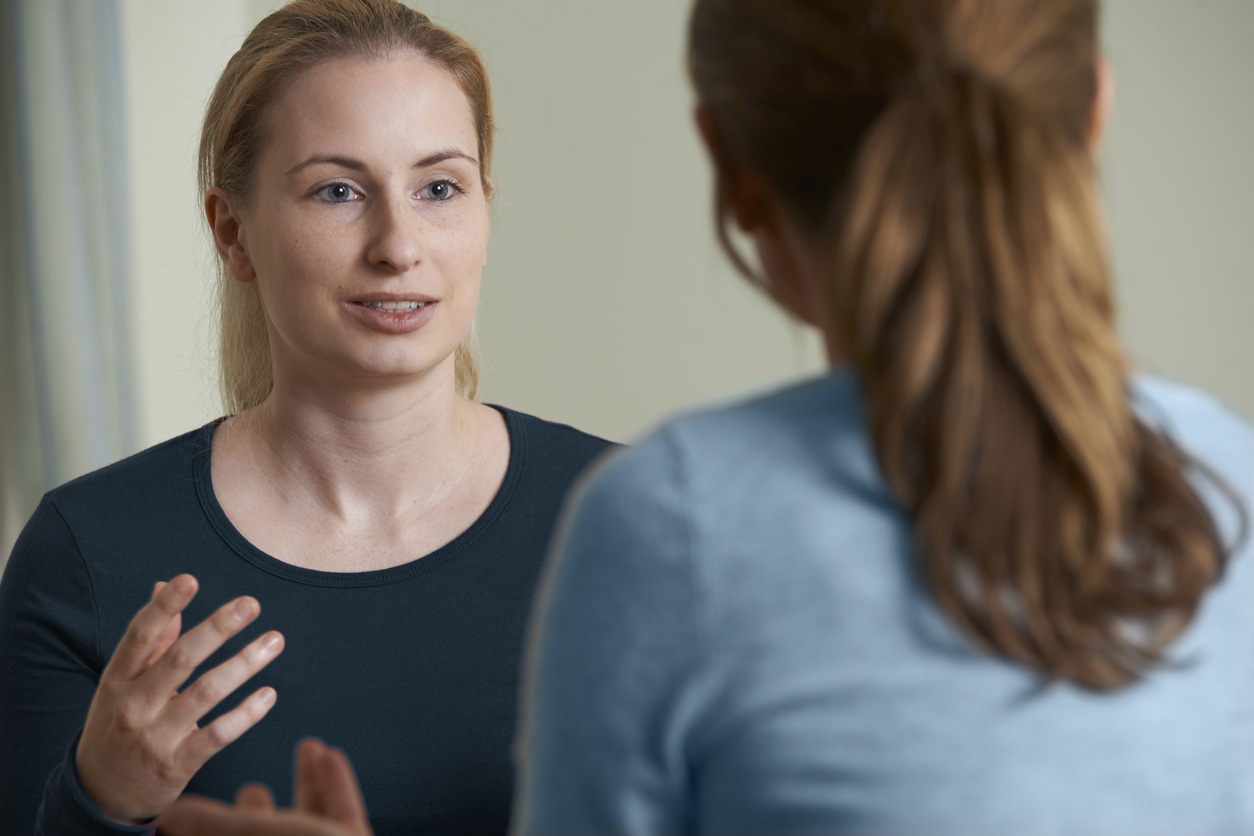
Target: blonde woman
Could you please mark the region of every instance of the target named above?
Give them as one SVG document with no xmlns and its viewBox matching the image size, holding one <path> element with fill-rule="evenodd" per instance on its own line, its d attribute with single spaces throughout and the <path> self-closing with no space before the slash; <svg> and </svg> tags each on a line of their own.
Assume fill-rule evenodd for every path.
<svg viewBox="0 0 1254 836">
<path fill-rule="evenodd" d="M 1240 533 L 1254 503 L 1254 429 L 1201 392 L 1131 373 L 1114 335 L 1110 280 L 1091 160 L 1110 104 L 1111 79 L 1098 54 L 1096 0 L 696 0 L 688 44 L 699 124 L 717 171 L 719 222 L 734 222 L 751 238 L 762 271 L 753 276 L 786 310 L 823 330 L 833 367 L 829 375 L 740 405 L 679 419 L 599 468 L 575 497 L 537 617 L 514 832 L 529 834 L 1139 834 L 1254 833 L 1254 552 Z M 176 805 L 167 824 L 174 835 L 367 833 L 343 755 L 311 743 L 303 752 L 303 811 L 275 814 L 255 790 L 233 811 L 190 800 Z"/>
<path fill-rule="evenodd" d="M 0 588 L 0 820 L 9 833 L 141 833 L 184 790 L 229 800 L 246 779 L 263 778 L 284 793 L 297 740 L 314 734 L 349 745 L 379 832 L 505 832 L 513 782 L 511 758 L 523 637 L 534 584 L 560 502 L 573 477 L 608 444 L 562 425 L 475 402 L 476 374 L 465 344 L 475 312 L 488 235 L 493 123 L 487 76 L 479 56 L 462 40 L 394 0 L 298 0 L 260 22 L 225 68 L 209 104 L 199 153 L 205 211 L 222 262 L 222 373 L 228 417 L 49 492 L 15 547 Z"/>
</svg>

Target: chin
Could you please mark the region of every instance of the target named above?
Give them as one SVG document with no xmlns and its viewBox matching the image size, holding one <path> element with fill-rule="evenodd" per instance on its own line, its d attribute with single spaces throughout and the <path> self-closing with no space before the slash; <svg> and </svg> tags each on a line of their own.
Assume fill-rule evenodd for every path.
<svg viewBox="0 0 1254 836">
<path fill-rule="evenodd" d="M 390 381 L 401 382 L 408 382 L 432 375 L 440 375 L 446 367 L 448 376 L 453 377 L 454 352 L 450 352 L 442 358 L 433 358 L 429 356 L 416 356 L 412 353 L 399 357 L 394 356 L 384 357 L 358 358 L 356 376 L 363 376 L 382 383 Z"/>
</svg>

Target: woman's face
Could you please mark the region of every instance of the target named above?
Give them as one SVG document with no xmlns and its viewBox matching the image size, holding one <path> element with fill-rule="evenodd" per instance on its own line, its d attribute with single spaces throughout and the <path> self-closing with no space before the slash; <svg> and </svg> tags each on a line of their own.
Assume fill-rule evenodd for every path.
<svg viewBox="0 0 1254 836">
<path fill-rule="evenodd" d="M 469 102 L 455 81 L 443 68 L 414 53 L 380 59 L 342 58 L 317 64 L 291 81 L 263 113 L 263 146 L 254 174 L 252 200 L 240 213 L 239 244 L 244 256 L 227 262 L 235 279 L 256 281 L 266 316 L 277 384 L 285 379 L 323 385 L 334 380 L 382 382 L 435 372 L 453 378 L 453 352 L 468 330 L 475 312 L 489 229 L 488 200 L 479 172 L 478 144 Z"/>
</svg>

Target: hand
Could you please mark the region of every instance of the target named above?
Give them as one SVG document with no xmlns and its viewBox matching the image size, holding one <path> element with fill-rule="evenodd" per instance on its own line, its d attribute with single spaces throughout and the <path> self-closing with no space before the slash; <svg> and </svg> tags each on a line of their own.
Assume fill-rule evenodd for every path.
<svg viewBox="0 0 1254 836">
<path fill-rule="evenodd" d="M 204 674 L 180 693 L 178 688 L 206 658 L 258 616 L 261 608 L 255 598 L 243 597 L 228 603 L 199 625 L 181 636 L 181 613 L 199 588 L 192 575 L 180 575 L 167 584 L 157 584 L 151 601 L 136 614 L 105 669 L 92 702 L 75 758 L 80 782 L 91 799 L 100 804 L 105 816 L 120 823 L 139 824 L 154 818 L 178 798 L 193 775 L 211 757 L 257 723 L 275 703 L 275 690 L 263 687 L 203 729 L 196 722 L 282 652 L 283 638 L 277 631 L 264 634 L 227 661 Z"/>
<path fill-rule="evenodd" d="M 371 836 L 372 832 L 368 822 L 363 801 L 349 762 L 343 753 L 311 739 L 302 742 L 297 754 L 297 771 L 293 811 L 276 811 L 270 793 L 263 787 L 255 785 L 246 787 L 237 795 L 235 807 L 206 799 L 189 797 L 179 799 L 161 818 L 159 832 L 171 836 Z"/>
</svg>

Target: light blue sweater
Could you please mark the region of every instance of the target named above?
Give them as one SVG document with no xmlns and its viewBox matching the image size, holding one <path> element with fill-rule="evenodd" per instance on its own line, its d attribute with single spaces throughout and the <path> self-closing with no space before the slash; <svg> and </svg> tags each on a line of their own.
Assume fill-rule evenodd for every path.
<svg viewBox="0 0 1254 836">
<path fill-rule="evenodd" d="M 1025 669 L 975 651 L 945 622 L 923 586 L 909 521 L 889 494 L 871 452 L 855 377 L 841 371 L 762 399 L 678 420 L 597 468 L 575 497 L 537 611 L 515 830 L 527 834 L 960 834 L 964 836 L 1254 834 L 1254 556 L 1248 539 L 1172 654 L 1178 662 L 1117 693 L 1097 695 L 1063 683 L 1044 687 Z M 1139 379 L 1134 387 L 1141 413 L 1224 478 L 1250 508 L 1254 494 L 1254 429 L 1202 394 L 1158 380 Z M 1235 534 L 1237 514 L 1207 491 L 1223 532 Z"/>
</svg>

